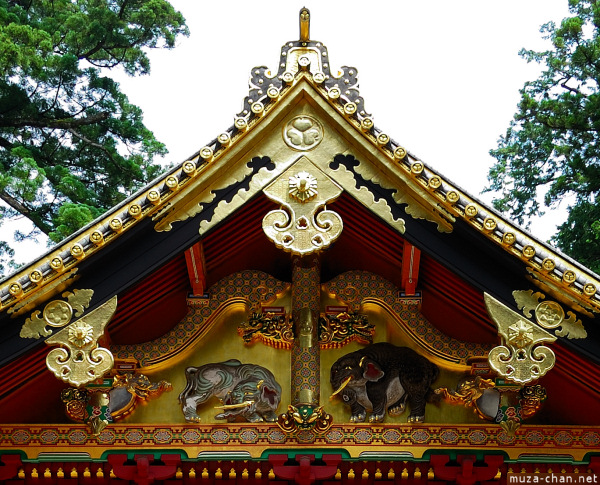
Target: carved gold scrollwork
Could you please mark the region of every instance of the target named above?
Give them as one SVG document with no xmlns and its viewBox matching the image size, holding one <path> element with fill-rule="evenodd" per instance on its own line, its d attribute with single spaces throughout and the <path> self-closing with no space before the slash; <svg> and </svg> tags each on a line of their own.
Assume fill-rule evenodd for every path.
<svg viewBox="0 0 600 485">
<path fill-rule="evenodd" d="M 114 362 L 113 356 L 109 350 L 98 346 L 98 339 L 103 335 L 105 327 L 108 323 L 116 310 L 117 302 L 116 296 L 107 302 L 77 321 L 56 333 L 46 340 L 47 345 L 60 345 L 60 347 L 51 350 L 47 356 L 46 361 L 47 367 L 54 373 L 56 377 L 72 385 L 79 387 L 95 380 L 103 376 L 112 369 Z"/>
<path fill-rule="evenodd" d="M 27 318 L 21 330 L 20 335 L 23 338 L 37 338 L 50 336 L 52 332 L 46 328 L 47 325 L 57 328 L 63 327 L 69 323 L 74 315 L 78 317 L 82 315 L 88 306 L 93 295 L 93 290 L 88 289 L 80 290 L 76 289 L 72 292 L 66 292 L 61 295 L 68 301 L 58 300 L 54 300 L 48 303 L 44 308 L 42 312 L 38 311 L 33 312 L 29 318 Z"/>
<path fill-rule="evenodd" d="M 555 365 L 555 355 L 553 351 L 541 344 L 554 342 L 556 338 L 537 325 L 524 319 L 518 314 L 489 295 L 485 293 L 484 298 L 487 309 L 492 319 L 496 324 L 503 344 L 492 349 L 488 355 L 489 364 L 499 375 L 511 381 L 521 384 L 530 382 L 544 375 Z"/>
<path fill-rule="evenodd" d="M 375 325 L 369 322 L 367 316 L 361 314 L 344 312 L 337 315 L 322 315 L 319 320 L 319 343 L 321 349 L 329 349 L 342 347 L 355 340 L 363 344 L 369 344 L 373 343 L 373 337 L 375 333 Z"/>
<path fill-rule="evenodd" d="M 369 322 L 367 316 L 355 312 L 351 313 L 344 312 L 337 315 L 321 314 L 319 318 L 318 336 L 320 349 L 327 349 L 340 348 L 353 341 L 357 341 L 363 344 L 373 343 L 373 337 L 375 333 L 375 325 Z M 260 341 L 264 344 L 274 348 L 291 350 L 294 339 L 294 324 L 290 315 L 276 315 L 272 313 L 252 313 L 247 322 L 241 323 L 238 327 L 238 333 L 246 343 Z"/>
<path fill-rule="evenodd" d="M 248 321 L 239 325 L 238 332 L 246 344 L 254 341 L 259 340 L 265 344 L 275 348 L 290 349 L 294 340 L 293 323 L 287 315 L 277 315 L 270 313 L 252 313 Z"/>
<path fill-rule="evenodd" d="M 568 311 L 566 315 L 561 305 L 554 301 L 541 301 L 546 297 L 543 293 L 530 290 L 513 291 L 513 296 L 517 304 L 518 308 L 522 310 L 524 315 L 531 319 L 533 311 L 537 323 L 542 327 L 549 330 L 554 330 L 555 335 L 561 337 L 566 337 L 570 339 L 587 337 L 587 333 L 581 322 L 572 311 Z"/>
<path fill-rule="evenodd" d="M 268 238 L 272 240 L 278 248 L 300 255 L 305 255 L 324 249 L 337 239 L 343 228 L 342 218 L 335 212 L 325 208 L 326 204 L 334 200 L 342 193 L 342 189 L 331 179 L 303 156 L 290 168 L 264 189 L 264 193 L 272 200 L 281 204 L 281 208 L 270 212 L 263 218 L 263 229 Z"/>
</svg>

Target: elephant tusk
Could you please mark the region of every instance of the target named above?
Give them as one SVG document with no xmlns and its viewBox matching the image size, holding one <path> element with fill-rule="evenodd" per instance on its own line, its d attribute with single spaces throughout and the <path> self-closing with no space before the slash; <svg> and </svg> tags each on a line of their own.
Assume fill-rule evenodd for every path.
<svg viewBox="0 0 600 485">
<path fill-rule="evenodd" d="M 237 404 L 223 405 L 219 406 L 215 406 L 214 409 L 236 409 L 250 406 L 250 405 L 254 404 L 254 401 L 244 401 L 244 402 Z"/>
<path fill-rule="evenodd" d="M 352 379 L 352 376 L 349 376 L 344 380 L 340 386 L 330 397 L 330 399 L 334 397 L 342 391 L 349 383 Z"/>
</svg>

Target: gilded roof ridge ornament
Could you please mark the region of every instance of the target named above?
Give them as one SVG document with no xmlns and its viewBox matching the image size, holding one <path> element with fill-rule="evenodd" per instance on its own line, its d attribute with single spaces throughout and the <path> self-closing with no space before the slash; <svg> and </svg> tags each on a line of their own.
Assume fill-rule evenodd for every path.
<svg viewBox="0 0 600 485">
<path fill-rule="evenodd" d="M 252 68 L 248 94 L 244 99 L 242 109 L 235 117 L 233 125 L 177 167 L 168 172 L 92 223 L 58 245 L 56 249 L 0 282 L 0 312 L 7 311 L 14 318 L 31 309 L 37 297 L 51 298 L 69 286 L 80 262 L 91 257 L 105 246 L 149 217 L 156 221 L 156 231 L 169 230 L 173 221 L 187 219 L 189 214 L 180 219 L 169 214 L 175 203 L 189 191 L 201 173 L 216 162 L 252 129 L 300 78 L 311 80 L 321 95 L 357 128 L 366 138 L 416 182 L 418 189 L 426 189 L 430 196 L 429 202 L 443 217 L 453 223 L 455 218 L 460 218 L 524 263 L 533 283 L 557 299 L 562 292 L 587 316 L 600 312 L 600 282 L 597 275 L 543 242 L 539 241 L 426 165 L 376 126 L 366 109 L 358 88 L 358 74 L 356 68 L 344 66 L 334 73 L 331 69 L 326 46 L 320 41 L 309 40 L 310 14 L 304 7 L 300 12 L 300 40 L 288 42 L 282 46 L 279 64 L 275 73 L 263 66 Z M 309 18 L 301 18 L 304 11 Z"/>
<path fill-rule="evenodd" d="M 310 11 L 304 6 L 300 11 L 299 17 L 300 27 L 300 36 L 299 38 L 300 42 L 308 42 L 310 39 Z"/>
</svg>

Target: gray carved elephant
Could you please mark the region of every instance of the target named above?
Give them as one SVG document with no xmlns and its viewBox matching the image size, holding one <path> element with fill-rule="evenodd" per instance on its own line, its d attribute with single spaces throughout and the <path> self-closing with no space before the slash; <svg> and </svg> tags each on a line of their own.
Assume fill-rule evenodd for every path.
<svg viewBox="0 0 600 485">
<path fill-rule="evenodd" d="M 391 416 L 401 414 L 405 409 L 407 401 L 411 409 L 408 422 L 420 422 L 424 420 L 426 402 L 436 400 L 437 396 L 433 392 L 430 386 L 437 379 L 439 372 L 438 367 L 408 347 L 400 347 L 387 343 L 375 343 L 357 351 L 344 355 L 331 366 L 330 379 L 334 391 L 333 395 L 340 395 L 342 400 L 351 407 L 350 422 L 364 422 L 368 411 L 372 412 L 369 422 L 382 422 L 387 411 Z"/>
<path fill-rule="evenodd" d="M 281 400 L 281 388 L 270 371 L 263 367 L 253 364 L 243 364 L 237 360 L 233 359 L 225 362 L 207 364 L 200 367 L 187 367 L 186 372 L 186 387 L 180 394 L 179 398 L 186 421 L 199 422 L 200 418 L 197 413 L 197 406 L 207 401 L 214 396 L 220 400 L 222 404 L 219 408 L 224 410 L 215 417 L 232 421 L 241 419 L 251 422 L 268 421 L 272 422 L 277 420 L 276 410 Z"/>
</svg>

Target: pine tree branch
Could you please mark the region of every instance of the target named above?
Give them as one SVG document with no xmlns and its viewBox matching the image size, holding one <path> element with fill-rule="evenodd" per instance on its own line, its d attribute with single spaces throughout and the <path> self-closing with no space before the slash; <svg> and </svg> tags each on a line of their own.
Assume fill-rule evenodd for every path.
<svg viewBox="0 0 600 485">
<path fill-rule="evenodd" d="M 92 124 L 108 119 L 110 115 L 107 111 L 94 114 L 82 118 L 72 119 L 55 119 L 33 118 L 28 118 L 12 119 L 0 117 L 0 127 L 9 127 L 18 128 L 27 127 L 46 128 L 63 129 L 67 130 L 69 129 Z"/>
</svg>

